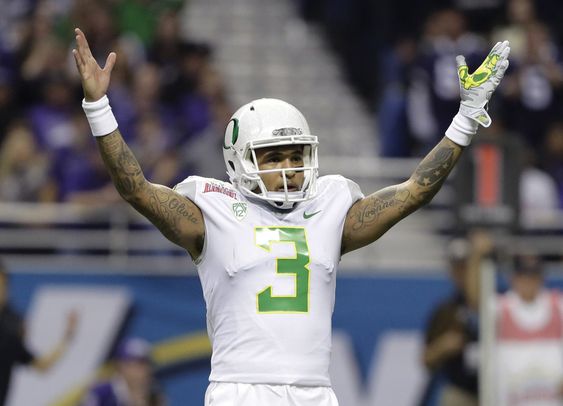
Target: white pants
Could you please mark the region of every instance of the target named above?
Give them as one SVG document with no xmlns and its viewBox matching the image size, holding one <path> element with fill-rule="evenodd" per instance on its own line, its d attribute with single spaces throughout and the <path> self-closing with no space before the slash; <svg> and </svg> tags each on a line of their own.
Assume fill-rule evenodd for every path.
<svg viewBox="0 0 563 406">
<path fill-rule="evenodd" d="M 252 384 L 217 382 L 211 382 L 207 389 L 205 397 L 205 406 L 338 406 L 338 401 L 331 387 L 315 387 L 284 385 Z"/>
</svg>

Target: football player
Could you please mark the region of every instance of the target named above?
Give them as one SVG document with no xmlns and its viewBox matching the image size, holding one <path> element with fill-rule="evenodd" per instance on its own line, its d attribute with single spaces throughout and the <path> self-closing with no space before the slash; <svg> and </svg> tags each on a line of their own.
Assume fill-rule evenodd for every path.
<svg viewBox="0 0 563 406">
<path fill-rule="evenodd" d="M 355 183 L 340 176 L 318 176 L 318 138 L 311 134 L 305 117 L 293 106 L 280 100 L 262 99 L 250 102 L 235 112 L 226 129 L 223 151 L 230 182 L 191 176 L 172 189 L 149 182 L 121 135 L 106 94 L 117 55 L 110 53 L 102 70 L 92 56 L 84 33 L 76 28 L 77 47 L 73 52 L 84 90 L 83 107 L 107 168 L 120 195 L 155 225 L 169 240 L 186 249 L 197 266 L 207 308 L 207 326 L 213 349 L 210 382 L 205 398 L 206 405 L 284 406 L 291 405 L 338 405 L 329 380 L 329 363 L 331 347 L 331 317 L 334 305 L 336 268 L 342 255 L 374 242 L 396 223 L 432 199 L 481 124 L 487 126 L 491 121 L 485 107 L 508 66 L 509 43 L 497 43 L 483 64 L 470 76 L 463 56 L 457 58 L 461 87 L 461 106 L 444 138 L 423 160 L 408 180 L 364 197 Z"/>
</svg>

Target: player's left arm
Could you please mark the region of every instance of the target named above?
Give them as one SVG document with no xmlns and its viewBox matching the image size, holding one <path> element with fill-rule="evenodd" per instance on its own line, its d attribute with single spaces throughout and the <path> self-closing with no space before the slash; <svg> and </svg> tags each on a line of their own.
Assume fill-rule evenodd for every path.
<svg viewBox="0 0 563 406">
<path fill-rule="evenodd" d="M 432 200 L 457 162 L 464 148 L 470 144 L 479 124 L 488 127 L 492 122 L 486 110 L 486 106 L 492 94 L 500 82 L 508 66 L 508 56 L 510 51 L 508 40 L 495 45 L 483 63 L 474 73 L 469 76 L 463 55 L 456 58 L 460 83 L 461 102 L 459 112 L 454 118 L 444 137 L 432 151 L 423 159 L 409 179 L 403 183 L 385 188 L 354 203 L 348 211 L 344 226 L 342 241 L 342 254 L 358 249 L 377 240 L 396 223 Z"/>
<path fill-rule="evenodd" d="M 453 167 L 460 157 L 463 147 L 444 137 L 438 145 L 423 159 L 409 179 L 405 182 L 382 189 L 356 202 L 348 211 L 344 227 L 342 246 L 342 253 L 349 252 L 364 246 L 376 240 L 380 237 L 396 223 L 430 201 L 439 190 Z"/>
</svg>

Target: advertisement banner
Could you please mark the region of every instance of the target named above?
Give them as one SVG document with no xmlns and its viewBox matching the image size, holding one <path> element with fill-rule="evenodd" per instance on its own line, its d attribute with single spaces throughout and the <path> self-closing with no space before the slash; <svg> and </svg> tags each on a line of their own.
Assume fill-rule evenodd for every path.
<svg viewBox="0 0 563 406">
<path fill-rule="evenodd" d="M 56 342 L 63 333 L 65 316 L 75 310 L 79 318 L 77 332 L 64 358 L 47 374 L 38 374 L 25 367 L 17 367 L 8 401 L 9 406 L 67 406 L 77 405 L 87 389 L 107 364 L 118 342 L 124 337 L 142 337 L 151 343 L 156 377 L 169 406 L 202 405 L 208 381 L 211 348 L 206 334 L 205 307 L 198 278 L 194 276 L 110 275 L 105 274 L 54 274 L 19 272 L 10 276 L 10 303 L 25 315 L 28 347 L 40 355 Z M 446 277 L 361 277 L 343 276 L 337 281 L 336 304 L 333 318 L 334 334 L 331 373 L 334 388 L 342 406 L 415 405 L 425 387 L 426 377 L 420 362 L 423 329 L 432 307 L 449 294 L 451 287 Z"/>
</svg>

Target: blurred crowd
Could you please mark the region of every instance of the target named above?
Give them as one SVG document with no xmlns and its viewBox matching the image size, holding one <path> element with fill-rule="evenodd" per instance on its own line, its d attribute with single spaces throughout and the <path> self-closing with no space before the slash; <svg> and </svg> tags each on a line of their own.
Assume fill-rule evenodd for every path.
<svg viewBox="0 0 563 406">
<path fill-rule="evenodd" d="M 492 43 L 505 39 L 510 41 L 512 50 L 510 60 L 511 64 L 498 96 L 489 107 L 494 118 L 494 125 L 482 132 L 485 136 L 508 137 L 519 140 L 525 150 L 524 173 L 541 178 L 533 181 L 549 194 L 554 207 L 563 207 L 563 61 L 560 49 L 550 32 L 550 27 L 536 17 L 532 0 L 509 0 L 507 4 L 507 16 L 504 24 L 496 25 L 486 36 L 468 31 L 466 18 L 462 12 L 454 9 L 444 9 L 431 15 L 425 25 L 422 40 L 416 47 L 407 40 L 399 42 L 392 58 L 396 76 L 388 82 L 381 100 L 380 128 L 382 129 L 383 153 L 392 156 L 424 153 L 437 142 L 438 134 L 443 134 L 458 109 L 458 94 L 457 75 L 454 56 L 463 53 L 473 70 L 481 63 Z"/>
<path fill-rule="evenodd" d="M 102 67 L 110 50 L 118 54 L 108 94 L 122 134 L 140 161 L 149 180 L 171 186 L 195 172 L 222 178 L 225 172 L 215 164 L 221 162 L 221 135 L 230 115 L 224 85 L 212 62 L 212 49 L 208 44 L 191 41 L 181 31 L 182 0 L 4 0 L 0 17 L 0 201 L 29 202 L 67 202 L 100 203 L 117 201 L 118 197 L 105 170 L 81 108 L 82 91 L 71 53 L 74 43 L 73 27 L 80 27 L 86 34 L 95 57 Z"/>
<path fill-rule="evenodd" d="M 374 2 L 359 0 L 348 2 L 336 0 L 298 0 L 305 18 L 323 25 L 333 46 L 342 56 L 349 77 L 370 106 L 375 106 L 382 155 L 388 157 L 422 156 L 441 138 L 459 107 L 459 94 L 455 55 L 465 54 L 470 72 L 478 67 L 494 43 L 507 39 L 511 44 L 510 66 L 502 85 L 489 106 L 494 125 L 480 133 L 495 137 L 508 137 L 519 140 L 525 153 L 524 167 L 528 168 L 526 189 L 541 189 L 555 207 L 563 208 L 563 25 L 563 2 L 556 0 L 451 0 L 398 2 L 389 0 Z M 523 200 L 538 199 L 538 195 L 527 193 Z"/>
<path fill-rule="evenodd" d="M 224 84 L 213 65 L 211 46 L 188 39 L 182 32 L 183 0 L 3 0 L 0 18 L 0 201 L 81 202 L 110 202 L 119 200 L 97 152 L 80 106 L 82 94 L 71 53 L 75 25 L 83 29 L 101 66 L 110 50 L 119 54 L 108 94 L 122 133 L 138 158 L 149 180 L 169 186 L 194 173 L 225 179 L 221 155 L 221 135 L 231 113 Z M 344 69 L 360 95 L 374 108 L 378 119 L 377 133 L 382 156 L 391 157 L 423 156 L 441 137 L 460 105 L 455 56 L 464 53 L 471 71 L 476 69 L 496 40 L 511 40 L 511 65 L 500 89 L 490 106 L 493 126 L 482 134 L 519 140 L 525 151 L 526 179 L 524 202 L 537 199 L 538 189 L 550 207 L 563 208 L 563 34 L 563 3 L 556 0 L 453 0 L 396 2 L 390 1 L 294 0 L 307 21 L 324 25 L 328 40 L 342 57 Z"/>
<path fill-rule="evenodd" d="M 460 406 L 477 406 L 484 403 L 505 406 L 519 405 L 523 406 L 560 405 L 563 400 L 563 330 L 561 326 L 563 318 L 563 297 L 558 289 L 554 289 L 553 280 L 549 280 L 546 264 L 533 249 L 524 246 L 516 247 L 506 242 L 502 243 L 496 234 L 474 229 L 466 237 L 456 238 L 449 243 L 447 251 L 449 270 L 453 291 L 435 306 L 427 322 L 422 360 L 431 377 L 417 405 Z M 478 356 L 488 341 L 484 337 L 480 318 L 487 313 L 491 318 L 490 333 L 494 333 L 494 348 L 485 348 L 490 357 Z M 489 286 L 490 290 L 497 290 L 498 294 L 489 293 L 489 305 L 483 305 L 482 289 L 488 289 L 481 282 L 482 275 L 487 269 L 495 274 L 495 286 Z M 478 379 L 484 361 L 490 364 L 489 379 Z M 479 385 L 486 381 L 492 383 L 488 393 L 480 392 Z M 490 400 L 479 402 L 481 394 Z"/>
</svg>

